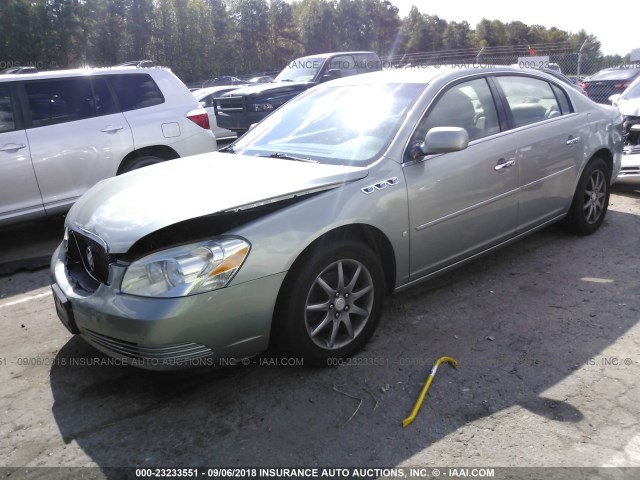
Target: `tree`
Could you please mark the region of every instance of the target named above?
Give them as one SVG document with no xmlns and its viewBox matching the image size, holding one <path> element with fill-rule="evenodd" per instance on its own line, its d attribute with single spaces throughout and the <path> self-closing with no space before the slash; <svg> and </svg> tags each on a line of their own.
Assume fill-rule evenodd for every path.
<svg viewBox="0 0 640 480">
<path fill-rule="evenodd" d="M 473 33 L 471 30 L 470 25 L 466 22 L 449 22 L 443 33 L 442 44 L 443 48 L 448 50 L 457 49 L 465 49 L 473 46 Z"/>
<path fill-rule="evenodd" d="M 272 70 L 280 70 L 289 62 L 291 58 L 303 53 L 299 36 L 293 17 L 292 9 L 291 5 L 283 0 L 271 0 L 269 7 L 269 54 L 268 52 L 269 61 L 263 65 L 263 70 L 267 71 Z"/>
<path fill-rule="evenodd" d="M 507 33 L 505 26 L 501 21 L 497 20 L 491 21 L 483 18 L 476 27 L 475 35 L 479 45 L 482 47 L 489 46 L 500 46 L 509 45 Z"/>
<path fill-rule="evenodd" d="M 336 28 L 337 22 L 335 11 L 335 4 L 320 0 L 304 0 L 293 4 L 293 16 L 299 31 L 300 39 L 303 47 L 303 51 L 307 54 L 314 54 L 334 51 L 338 49 L 339 43 L 339 36 Z"/>
<path fill-rule="evenodd" d="M 265 0 L 233 0 L 230 4 L 230 14 L 235 34 L 234 39 L 237 53 L 242 52 L 236 58 L 234 73 L 257 70 L 269 56 L 268 51 L 269 36 L 268 29 L 269 7 Z"/>
<path fill-rule="evenodd" d="M 127 18 L 131 19 L 127 23 L 127 32 L 130 39 L 130 46 L 129 55 L 131 59 L 146 59 L 150 54 L 150 44 L 152 39 L 153 29 L 153 15 L 154 9 L 153 0 L 127 0 Z"/>
</svg>

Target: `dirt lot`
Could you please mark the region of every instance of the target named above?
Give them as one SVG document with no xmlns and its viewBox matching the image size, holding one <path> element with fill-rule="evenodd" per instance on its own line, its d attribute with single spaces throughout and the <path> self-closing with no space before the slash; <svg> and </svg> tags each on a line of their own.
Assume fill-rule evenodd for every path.
<svg viewBox="0 0 640 480">
<path fill-rule="evenodd" d="M 301 466 L 380 467 L 413 466 L 485 467 L 489 466 L 640 467 L 640 190 L 617 188 L 605 223 L 598 233 L 585 238 L 566 235 L 561 229 L 552 227 L 455 272 L 390 298 L 379 328 L 365 351 L 339 367 L 322 369 L 277 364 L 268 357 L 255 358 L 249 365 L 175 373 L 152 373 L 128 367 L 103 365 L 106 358 L 66 331 L 55 315 L 47 269 L 17 271 L 24 266 L 14 262 L 0 279 L 0 468 L 0 478 L 63 476 L 54 470 L 21 469 L 17 467 L 96 467 Z M 46 256 L 59 237 L 60 223 L 0 230 L 1 262 Z M 434 360 L 446 354 L 460 361 L 459 370 L 441 366 L 417 420 L 404 430 L 400 423 L 409 413 Z M 107 470 L 92 470 L 97 478 L 116 478 Z"/>
</svg>

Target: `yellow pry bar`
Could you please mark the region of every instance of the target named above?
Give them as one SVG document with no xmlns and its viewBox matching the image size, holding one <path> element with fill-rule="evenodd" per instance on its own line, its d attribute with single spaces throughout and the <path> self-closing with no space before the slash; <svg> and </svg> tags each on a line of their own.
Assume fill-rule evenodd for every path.
<svg viewBox="0 0 640 480">
<path fill-rule="evenodd" d="M 457 368 L 459 363 L 451 357 L 443 356 L 436 361 L 423 387 L 417 400 L 414 405 L 410 415 L 402 421 L 403 428 L 411 424 L 415 419 L 423 403 L 429 388 L 440 364 L 445 363 L 449 363 L 452 367 Z"/>
</svg>

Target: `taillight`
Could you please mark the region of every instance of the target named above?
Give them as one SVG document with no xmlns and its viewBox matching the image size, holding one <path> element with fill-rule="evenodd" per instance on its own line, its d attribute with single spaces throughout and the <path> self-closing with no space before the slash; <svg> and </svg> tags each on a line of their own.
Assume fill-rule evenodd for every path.
<svg viewBox="0 0 640 480">
<path fill-rule="evenodd" d="M 187 118 L 196 124 L 204 129 L 210 129 L 210 125 L 209 118 L 207 113 L 200 110 L 196 110 L 187 114 Z"/>
<path fill-rule="evenodd" d="M 616 88 L 626 89 L 631 83 L 630 79 L 626 81 L 617 83 L 613 86 Z"/>
</svg>

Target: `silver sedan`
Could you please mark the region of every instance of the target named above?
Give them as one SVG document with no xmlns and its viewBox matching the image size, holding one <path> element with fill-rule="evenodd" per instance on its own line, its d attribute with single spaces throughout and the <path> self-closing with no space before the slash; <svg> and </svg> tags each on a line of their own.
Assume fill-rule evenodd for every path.
<svg viewBox="0 0 640 480">
<path fill-rule="evenodd" d="M 596 232 L 606 216 L 610 187 L 620 169 L 623 148 L 621 115 L 615 108 L 598 104 L 544 72 L 501 67 L 492 69 L 436 68 L 400 69 L 349 77 L 322 84 L 284 105 L 222 152 L 201 155 L 132 172 L 97 184 L 74 205 L 66 220 L 66 235 L 51 261 L 57 312 L 68 329 L 108 355 L 144 368 L 167 369 L 216 364 L 255 355 L 273 346 L 308 363 L 324 365 L 357 352 L 372 334 L 381 315 L 385 296 L 440 274 L 559 220 L 580 235 Z"/>
</svg>

